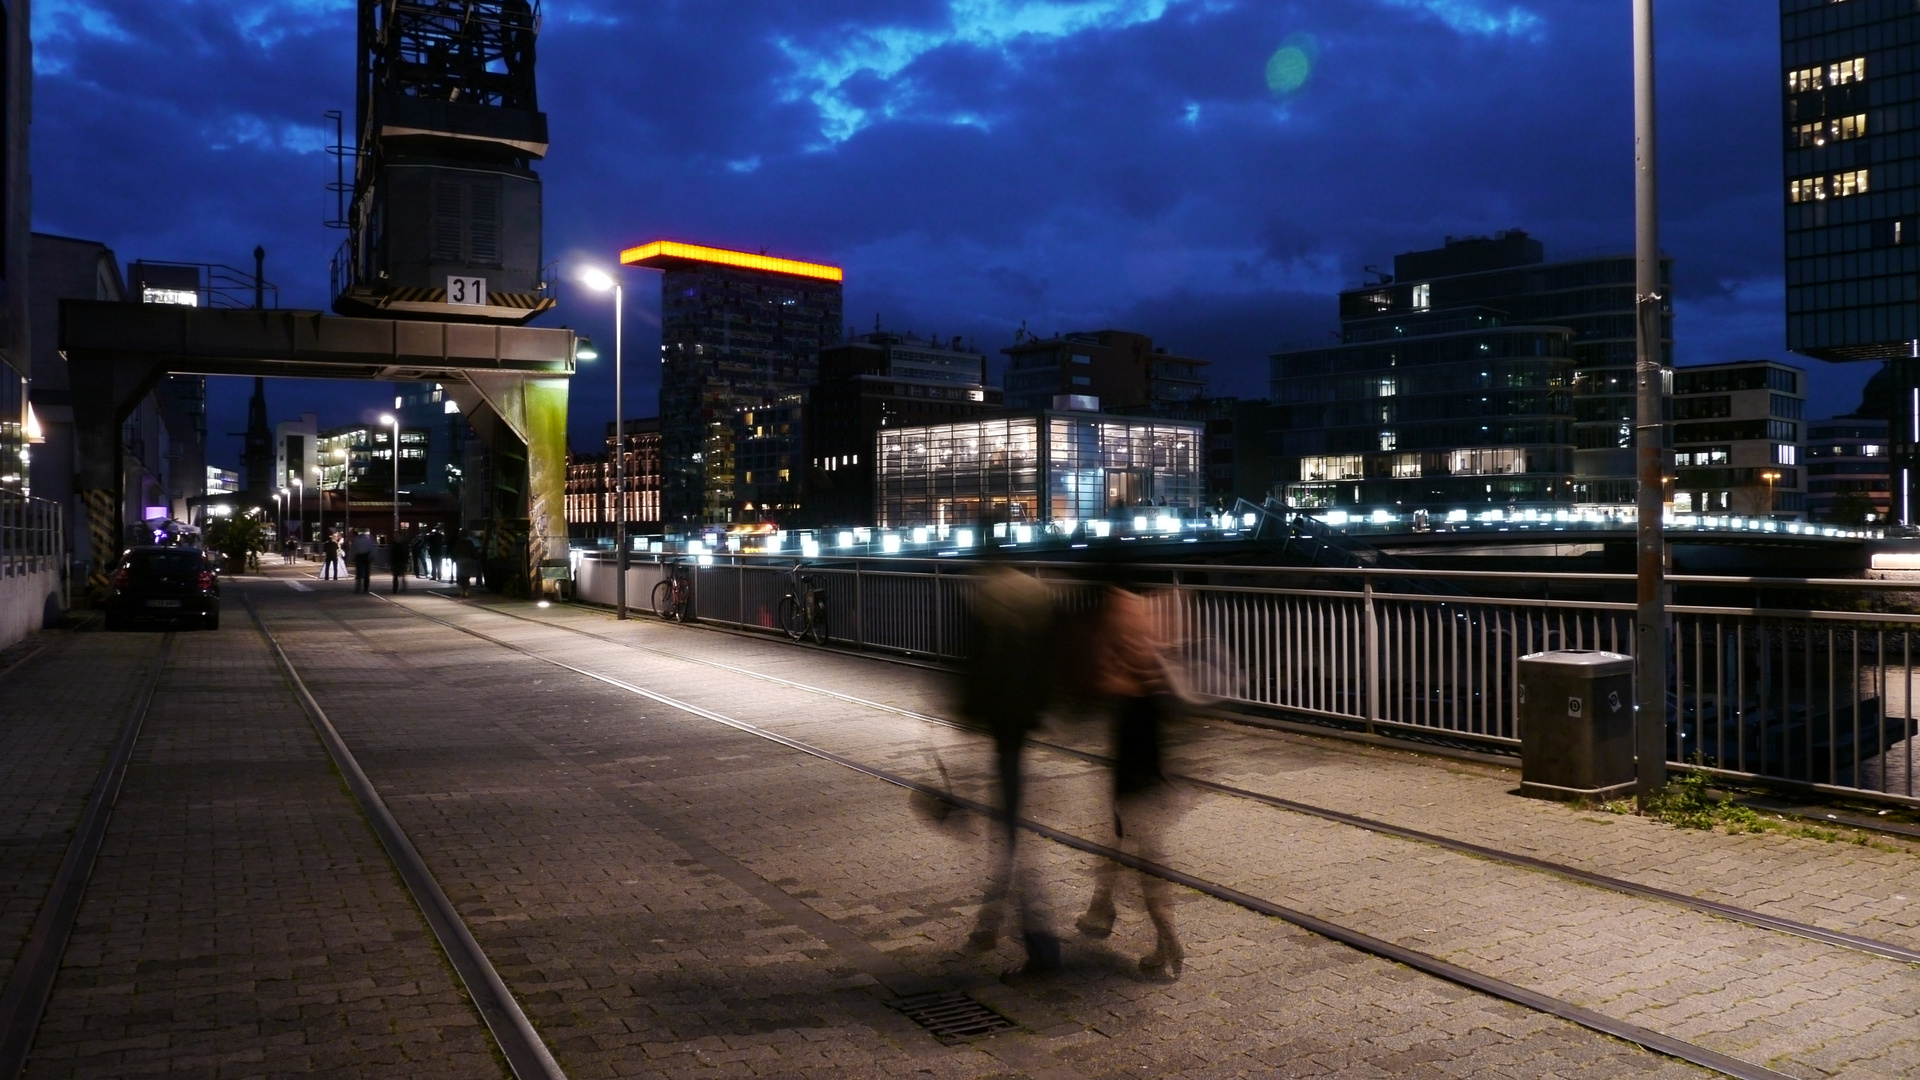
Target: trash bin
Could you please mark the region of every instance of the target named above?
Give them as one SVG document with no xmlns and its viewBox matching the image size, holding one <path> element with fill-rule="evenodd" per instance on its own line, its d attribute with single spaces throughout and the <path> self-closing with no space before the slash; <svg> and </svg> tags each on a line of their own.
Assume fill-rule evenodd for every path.
<svg viewBox="0 0 1920 1080">
<path fill-rule="evenodd" d="M 1634 741 L 1634 665 L 1631 656 L 1596 650 L 1561 650 L 1526 655 L 1519 659 L 1517 707 L 1522 760 L 1521 794 L 1558 799 L 1606 799 L 1635 786 Z"/>
</svg>

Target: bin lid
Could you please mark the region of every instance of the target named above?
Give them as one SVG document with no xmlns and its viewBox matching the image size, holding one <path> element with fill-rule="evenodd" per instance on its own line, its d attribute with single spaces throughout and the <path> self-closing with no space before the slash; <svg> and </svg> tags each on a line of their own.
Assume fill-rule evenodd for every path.
<svg viewBox="0 0 1920 1080">
<path fill-rule="evenodd" d="M 1520 659 L 1521 664 L 1537 664 L 1560 668 L 1579 669 L 1581 674 L 1592 677 L 1632 672 L 1633 659 L 1630 655 L 1600 650 L 1553 650 L 1524 655 Z"/>
</svg>

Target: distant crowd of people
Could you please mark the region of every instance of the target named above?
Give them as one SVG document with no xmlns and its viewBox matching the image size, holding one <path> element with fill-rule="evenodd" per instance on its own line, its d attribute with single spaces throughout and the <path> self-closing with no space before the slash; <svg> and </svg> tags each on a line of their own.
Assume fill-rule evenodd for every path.
<svg viewBox="0 0 1920 1080">
<path fill-rule="evenodd" d="M 343 533 L 329 533 L 321 543 L 322 580 L 337 580 L 351 567 L 357 593 L 371 593 L 374 554 L 381 548 L 386 548 L 393 593 L 405 592 L 409 577 L 458 584 L 461 597 L 469 596 L 472 584 L 482 576 L 480 543 L 471 535 L 461 533 L 450 539 L 437 528 L 421 533 L 378 537 L 369 529 L 348 529 Z"/>
</svg>

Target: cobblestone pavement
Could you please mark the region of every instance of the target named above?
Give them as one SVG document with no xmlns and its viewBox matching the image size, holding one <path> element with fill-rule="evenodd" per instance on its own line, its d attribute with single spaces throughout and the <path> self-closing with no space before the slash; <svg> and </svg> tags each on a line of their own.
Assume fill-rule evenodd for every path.
<svg viewBox="0 0 1920 1080">
<path fill-rule="evenodd" d="M 110 635 L 58 631 L 42 633 L 10 650 L 0 669 L 25 661 L 0 680 L 0 866 L 0 982 L 5 984 L 58 869 L 100 769 L 159 651 L 162 635 Z"/>
<path fill-rule="evenodd" d="M 142 732 L 29 1061 L 27 1077 L 203 1076 L 478 1077 L 505 1075 L 480 1022 L 254 630 L 230 595 L 225 630 L 179 634 Z M 122 685 L 155 650 L 160 634 L 86 634 L 33 673 L 43 724 L 80 733 L 117 725 L 127 691 Z M 68 769 L 83 794 L 104 754 L 94 738 Z"/>
<path fill-rule="evenodd" d="M 1037 1076 L 1549 1076 L 1698 1075 L 1694 1068 L 1393 965 L 1194 893 L 1179 899 L 1190 967 L 1178 983 L 1144 979 L 1133 962 L 1148 946 L 1136 917 L 1105 943 L 1070 942 L 1066 972 L 1000 984 L 995 975 L 1019 959 L 1011 943 L 988 955 L 964 952 L 987 862 L 976 821 L 935 828 L 910 815 L 899 788 L 411 617 L 387 605 L 324 588 L 311 596 L 264 594 L 263 614 L 571 1075 Z M 797 738 L 878 731 L 864 755 L 880 764 L 924 766 L 927 744 L 920 726 L 827 708 L 770 687 L 508 623 L 582 663 L 618 665 L 621 675 L 759 723 L 784 717 Z M 929 988 L 967 988 L 1024 1025 L 1024 1033 L 944 1046 L 885 1005 L 894 993 Z M 1091 860 L 1053 844 L 1033 843 L 1029 851 L 1061 909 L 1084 896 Z M 402 600 L 442 614 L 508 622 L 417 593 Z"/>
<path fill-rule="evenodd" d="M 1624 1019 L 1799 1075 L 1907 1075 L 1920 1059 L 1920 972 L 1903 965 L 1413 843 L 1219 796 L 1200 796 L 1179 828 L 1176 864 L 1183 869 Z M 1364 813 L 1673 887 L 1689 888 L 1840 928 L 1912 940 L 1913 849 L 1883 851 L 1785 836 L 1736 837 L 1676 831 L 1644 820 L 1586 813 L 1506 795 L 1512 781 L 1495 770 L 1439 768 L 1408 755 L 1330 748 L 1320 742 L 1217 727 L 1182 747 L 1186 771 Z M 935 741 L 967 777 L 985 772 L 976 741 L 852 705 L 579 638 L 436 601 L 415 599 L 438 616 L 483 625 L 486 632 L 597 669 L 616 671 L 653 689 L 878 765 L 927 775 L 925 747 Z M 941 711 L 938 680 L 909 669 L 644 621 L 621 627 L 589 611 L 554 609 L 540 618 L 579 621 L 595 630 L 925 711 Z M 1034 817 L 1091 837 L 1101 833 L 1098 777 L 1089 767 L 1059 755 L 1041 756 Z M 1086 726 L 1064 725 L 1059 734 L 1097 746 Z M 1196 946 L 1194 964 L 1205 971 L 1204 949 Z M 739 837 L 764 835 L 760 821 Z M 755 857 L 779 859 L 778 847 Z"/>
</svg>

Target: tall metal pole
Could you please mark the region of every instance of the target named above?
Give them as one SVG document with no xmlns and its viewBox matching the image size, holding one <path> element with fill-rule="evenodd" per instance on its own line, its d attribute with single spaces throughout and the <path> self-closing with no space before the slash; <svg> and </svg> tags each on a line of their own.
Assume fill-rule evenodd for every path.
<svg viewBox="0 0 1920 1080">
<path fill-rule="evenodd" d="M 399 493 L 401 419 L 397 415 L 392 425 L 392 443 L 391 447 L 393 464 L 392 515 L 393 524 L 390 539 L 390 549 L 399 543 L 400 535 L 399 509 L 398 500 Z"/>
<path fill-rule="evenodd" d="M 617 569 L 616 588 L 616 619 L 627 620 L 626 583 L 628 560 L 628 543 L 626 532 L 624 411 L 623 376 L 623 285 L 616 281 L 614 288 L 615 306 L 615 346 L 616 408 L 615 442 L 616 476 L 615 480 Z"/>
<path fill-rule="evenodd" d="M 1637 671 L 1635 728 L 1636 794 L 1642 808 L 1666 783 L 1667 626 L 1663 519 L 1664 377 L 1662 347 L 1662 307 L 1657 202 L 1654 45 L 1652 0 L 1633 0 L 1636 243 L 1636 361 L 1637 411 L 1634 436 L 1637 471 L 1637 606 L 1635 644 Z"/>
</svg>

